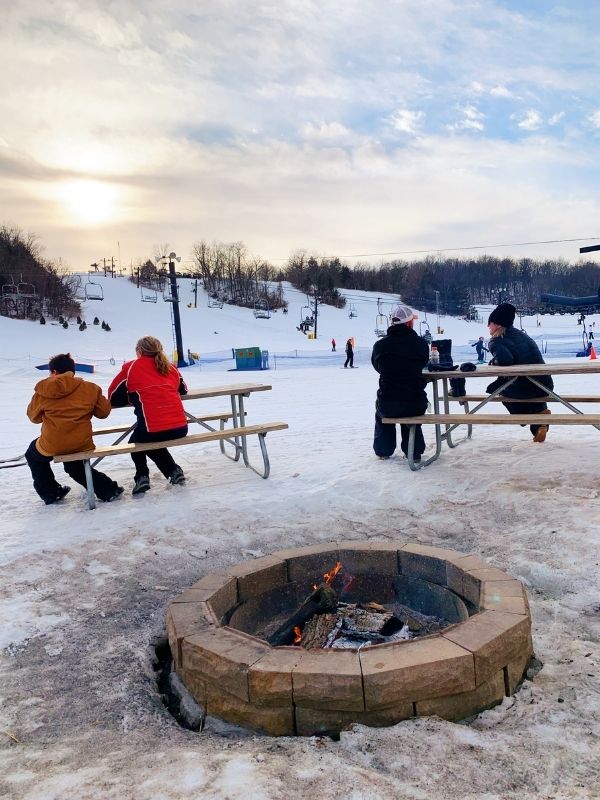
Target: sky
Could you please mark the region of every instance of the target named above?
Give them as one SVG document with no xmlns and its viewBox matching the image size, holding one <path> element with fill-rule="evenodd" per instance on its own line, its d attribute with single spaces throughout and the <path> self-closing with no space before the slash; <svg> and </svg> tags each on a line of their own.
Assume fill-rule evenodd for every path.
<svg viewBox="0 0 600 800">
<path fill-rule="evenodd" d="M 243 0 L 180 1 L 17 0 L 4 8 L 0 39 L 4 63 L 0 76 L 0 222 L 38 235 L 46 257 L 78 270 L 111 256 L 126 266 L 149 257 L 163 243 L 188 262 L 195 241 L 243 241 L 251 253 L 281 266 L 295 249 L 377 264 L 388 257 L 419 257 L 432 250 L 483 247 L 466 253 L 579 259 L 579 248 L 599 236 L 600 203 L 597 197 L 600 112 L 597 51 L 600 9 L 583 2 L 416 0 L 288 0 L 248 3 Z"/>
<path fill-rule="evenodd" d="M 244 400 L 248 424 L 284 420 L 290 428 L 267 435 L 271 472 L 268 481 L 222 456 L 215 441 L 172 450 L 186 475 L 186 486 L 172 486 L 150 465 L 151 492 L 132 497 L 134 467 L 129 455 L 106 459 L 99 467 L 126 489 L 118 501 L 88 510 L 85 491 L 55 465 L 57 479 L 72 489 L 63 502 L 47 507 L 35 496 L 28 467 L 0 469 L 0 797 L 13 800 L 316 800 L 598 800 L 600 729 L 600 579 L 598 545 L 600 451 L 598 432 L 589 426 L 552 426 L 544 444 L 533 444 L 529 430 L 516 425 L 475 427 L 471 440 L 443 449 L 436 463 L 412 473 L 398 450 L 389 460 L 378 460 L 372 451 L 374 406 L 378 375 L 369 363 L 377 295 L 357 300 L 358 316 L 323 305 L 318 340 L 309 340 L 295 328 L 306 297 L 283 284 L 290 311 L 265 320 L 240 307 L 209 308 L 202 289 L 198 309 L 181 304 L 184 343 L 202 352 L 257 344 L 271 352 L 269 371 L 231 372 L 232 360 L 182 369 L 190 389 L 256 382 L 273 386 Z M 155 680 L 153 644 L 164 635 L 168 603 L 205 575 L 284 549 L 350 540 L 368 543 L 373 539 L 439 547 L 477 556 L 524 583 L 531 608 L 534 651 L 543 669 L 513 696 L 467 723 L 455 724 L 436 717 L 412 719 L 384 728 L 352 727 L 335 741 L 326 737 L 264 737 L 208 717 L 202 734 L 180 728 L 162 705 Z M 35 368 L 51 354 L 66 350 L 97 369 L 80 375 L 106 390 L 124 358 L 133 359 L 136 338 L 148 331 L 170 346 L 170 315 L 166 302 L 144 303 L 131 281 L 100 277 L 104 300 L 82 302 L 87 329 L 0 318 L 0 459 L 19 456 L 40 431 L 24 414 L 36 383 L 45 376 Z M 575 315 L 524 318 L 526 330 L 545 339 L 581 335 Z M 486 332 L 485 323 L 442 317 L 444 331 L 460 348 Z M 561 375 L 554 378 L 559 393 L 597 394 L 597 375 Z M 224 411 L 223 397 L 185 403 L 188 410 L 207 415 Z M 359 369 L 343 369 L 343 338 L 356 335 Z M 122 407 L 94 427 L 131 424 L 132 410 Z M 273 354 L 301 347 L 295 368 Z M 490 378 L 469 377 L 470 391 L 483 393 Z M 261 463 L 258 441 L 248 442 L 251 464 Z M 90 323 L 95 315 L 110 322 L 110 333 Z M 427 447 L 434 447 L 433 426 L 426 426 Z M 182 297 L 189 298 L 190 281 L 181 280 Z M 333 354 L 327 344 L 334 334 L 340 343 Z M 589 404 L 584 411 L 600 411 L 600 404 Z"/>
</svg>

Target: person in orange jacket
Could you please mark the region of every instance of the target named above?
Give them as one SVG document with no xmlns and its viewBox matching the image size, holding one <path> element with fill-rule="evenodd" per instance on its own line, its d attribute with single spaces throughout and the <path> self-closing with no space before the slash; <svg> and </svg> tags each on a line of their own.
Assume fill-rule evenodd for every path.
<svg viewBox="0 0 600 800">
<path fill-rule="evenodd" d="M 50 376 L 36 384 L 34 394 L 27 408 L 27 414 L 32 423 L 42 424 L 41 436 L 31 442 L 24 456 L 32 473 L 34 489 L 48 506 L 63 499 L 70 490 L 69 486 L 62 486 L 57 482 L 50 465 L 55 455 L 93 450 L 91 417 L 103 419 L 110 415 L 111 405 L 99 386 L 75 376 L 75 362 L 68 353 L 54 356 L 49 361 Z M 125 491 L 116 482 L 97 470 L 92 469 L 93 484 L 96 496 L 102 501 L 109 502 L 118 498 Z M 84 461 L 64 462 L 65 472 L 76 482 L 86 488 Z"/>
</svg>

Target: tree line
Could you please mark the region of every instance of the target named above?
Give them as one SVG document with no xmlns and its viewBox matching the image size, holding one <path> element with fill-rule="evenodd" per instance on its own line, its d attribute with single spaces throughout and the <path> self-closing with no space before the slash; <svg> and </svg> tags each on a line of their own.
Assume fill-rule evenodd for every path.
<svg viewBox="0 0 600 800">
<path fill-rule="evenodd" d="M 283 280 L 322 303 L 340 307 L 346 306 L 342 291 L 358 290 L 396 295 L 409 304 L 427 310 L 457 315 L 470 315 L 475 305 L 491 305 L 510 299 L 522 314 L 546 310 L 539 298 L 544 293 L 571 296 L 588 296 L 596 293 L 600 284 L 600 265 L 590 260 L 573 264 L 563 259 L 541 260 L 484 255 L 474 258 L 448 257 L 440 253 L 418 260 L 389 260 L 376 266 L 360 263 L 350 266 L 337 257 L 321 257 L 304 250 L 295 250 L 283 266 L 277 267 L 250 253 L 243 242 L 224 243 L 199 240 L 192 247 L 192 267 L 186 272 L 178 271 L 178 275 L 201 279 L 205 290 L 214 301 L 248 307 L 282 308 L 286 306 L 282 285 Z M 80 309 L 77 297 L 82 282 L 61 264 L 44 259 L 36 235 L 23 233 L 17 227 L 0 226 L 0 315 L 34 318 L 41 314 L 74 316 Z M 164 266 L 157 266 L 156 259 L 139 262 L 131 278 L 144 286 L 163 290 L 167 274 Z"/>
</svg>

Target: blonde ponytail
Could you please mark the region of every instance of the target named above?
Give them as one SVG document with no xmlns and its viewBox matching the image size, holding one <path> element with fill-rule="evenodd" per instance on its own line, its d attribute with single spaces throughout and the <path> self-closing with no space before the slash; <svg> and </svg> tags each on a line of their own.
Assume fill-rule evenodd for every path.
<svg viewBox="0 0 600 800">
<path fill-rule="evenodd" d="M 162 375 L 167 375 L 171 369 L 171 365 L 164 351 L 161 343 L 157 338 L 150 336 L 144 336 L 136 343 L 136 351 L 141 355 L 153 357 L 157 371 Z"/>
</svg>

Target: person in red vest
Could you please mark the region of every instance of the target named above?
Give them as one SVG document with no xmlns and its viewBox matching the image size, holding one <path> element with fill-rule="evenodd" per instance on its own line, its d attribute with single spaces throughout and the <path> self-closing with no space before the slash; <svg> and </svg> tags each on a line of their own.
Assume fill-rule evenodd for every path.
<svg viewBox="0 0 600 800">
<path fill-rule="evenodd" d="M 159 442 L 186 436 L 188 431 L 187 419 L 180 396 L 187 394 L 187 387 L 176 367 L 170 363 L 159 340 L 151 336 L 144 336 L 136 344 L 136 359 L 125 363 L 110 385 L 108 391 L 108 397 L 113 407 L 132 405 L 138 422 L 128 442 Z M 142 494 L 150 489 L 147 455 L 153 462 L 172 485 L 182 485 L 185 481 L 183 470 L 175 462 L 166 447 L 141 453 L 130 453 L 136 469 L 132 494 Z"/>
<path fill-rule="evenodd" d="M 332 338 L 331 342 L 332 348 L 332 352 L 336 352 L 336 342 L 334 338 Z"/>
</svg>

